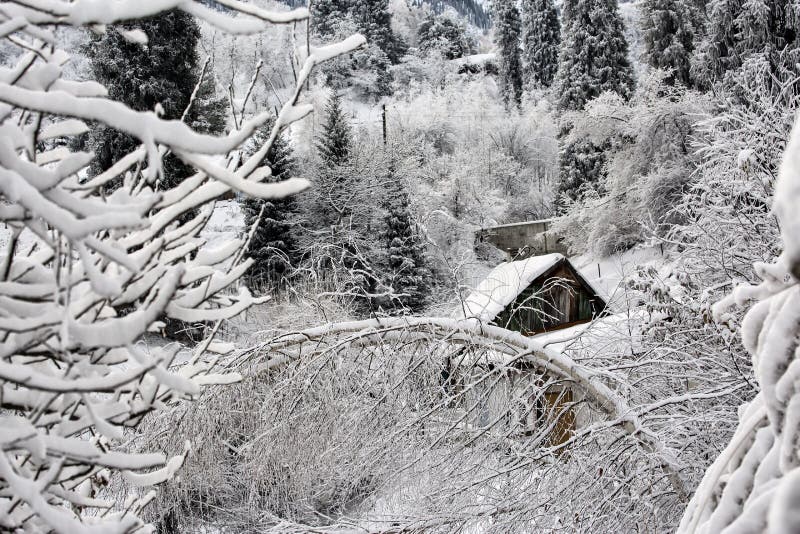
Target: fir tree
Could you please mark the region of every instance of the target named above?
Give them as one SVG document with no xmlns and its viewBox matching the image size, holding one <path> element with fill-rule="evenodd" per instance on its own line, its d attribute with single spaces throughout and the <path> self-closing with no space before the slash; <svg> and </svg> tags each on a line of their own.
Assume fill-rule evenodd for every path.
<svg viewBox="0 0 800 534">
<path fill-rule="evenodd" d="M 609 144 L 598 146 L 586 138 L 578 138 L 565 143 L 561 149 L 559 155 L 560 171 L 556 211 L 563 212 L 567 202 L 581 200 L 588 195 L 596 193 L 602 195 L 605 176 L 606 151 L 610 148 Z"/>
<path fill-rule="evenodd" d="M 553 82 L 558 66 L 558 52 L 561 39 L 560 34 L 560 25 L 556 8 L 553 0 L 522 0 L 522 18 L 523 28 L 522 32 L 523 54 L 523 77 L 526 88 L 531 89 L 549 87 Z"/>
<path fill-rule="evenodd" d="M 86 49 L 95 78 L 107 87 L 110 98 L 121 102 L 138 111 L 152 111 L 160 104 L 165 119 L 180 119 L 196 86 L 199 72 L 196 46 L 200 36 L 200 30 L 194 17 L 180 10 L 174 10 L 135 23 L 111 27 L 102 38 L 94 38 Z M 96 128 L 89 142 L 97 157 L 93 163 L 92 173 L 100 173 L 140 144 L 131 137 L 110 128 Z M 160 183 L 162 189 L 172 188 L 194 171 L 172 154 L 163 160 L 164 177 Z M 120 31 L 140 28 L 148 37 L 148 44 L 144 46 L 127 41 Z M 188 122 L 192 124 L 201 114 L 201 110 L 193 106 Z M 212 84 L 205 94 L 214 89 Z M 214 128 L 221 126 L 218 120 Z M 212 103 L 214 98 L 206 98 Z"/>
<path fill-rule="evenodd" d="M 360 32 L 364 34 L 368 41 L 378 46 L 386 55 L 393 64 L 398 64 L 407 47 L 393 32 L 391 26 L 392 17 L 389 8 L 389 0 L 353 0 L 350 6 L 350 12 Z"/>
<path fill-rule="evenodd" d="M 432 275 L 427 265 L 425 254 L 425 245 L 418 231 L 410 210 L 409 195 L 405 183 L 394 174 L 394 169 L 390 166 L 384 200 L 384 207 L 386 211 L 384 241 L 386 245 L 387 265 L 385 270 L 386 282 L 398 295 L 390 305 L 399 311 L 406 309 L 416 312 L 421 311 L 427 303 L 430 292 Z"/>
<path fill-rule="evenodd" d="M 690 9 L 683 0 L 645 0 L 642 4 L 642 28 L 645 49 L 643 55 L 646 62 L 653 67 L 671 71 L 671 75 L 667 80 L 668 84 L 675 81 L 690 86 L 690 61 L 694 46 L 694 31 L 692 26 Z"/>
<path fill-rule="evenodd" d="M 706 36 L 698 51 L 695 68 L 701 85 L 707 87 L 728 77 L 729 85 L 740 75 L 737 71 L 748 61 L 759 61 L 768 65 L 770 75 L 777 75 L 782 70 L 796 71 L 797 50 L 800 45 L 800 19 L 797 15 L 796 3 L 792 0 L 765 0 L 761 1 L 715 0 L 710 3 Z"/>
<path fill-rule="evenodd" d="M 247 196 L 242 201 L 242 210 L 245 216 L 245 227 L 249 230 L 261 213 L 261 218 L 247 250 L 247 256 L 255 260 L 246 274 L 246 280 L 251 289 L 262 288 L 265 283 L 276 281 L 297 261 L 295 238 L 293 232 L 293 219 L 298 211 L 294 197 L 286 197 L 278 199 L 263 199 Z M 283 136 L 279 135 L 259 165 L 269 165 L 272 171 L 269 181 L 276 182 L 288 179 L 297 169 L 290 145 Z M 273 119 L 260 128 L 251 141 L 250 154 L 260 149 L 269 137 L 274 123 Z"/>
<path fill-rule="evenodd" d="M 311 16 L 310 21 L 311 27 L 311 31 L 317 36 L 324 39 L 329 39 L 335 37 L 337 32 L 337 26 L 347 18 L 351 3 L 347 0 L 315 0 L 310 4 Z"/>
<path fill-rule="evenodd" d="M 427 54 L 433 51 L 439 51 L 443 57 L 449 60 L 460 58 L 472 53 L 473 46 L 463 25 L 449 17 L 444 15 L 435 16 L 431 15 L 418 27 L 418 47 L 421 52 Z"/>
<path fill-rule="evenodd" d="M 522 91 L 522 70 L 520 48 L 520 16 L 514 0 L 498 0 L 494 7 L 495 33 L 495 41 L 499 50 L 499 83 L 501 94 L 507 106 L 511 107 L 521 103 Z"/>
<path fill-rule="evenodd" d="M 330 168 L 344 164 L 350 156 L 353 144 L 353 138 L 350 124 L 342 109 L 340 96 L 334 92 L 331 96 L 326 106 L 326 121 L 317 142 L 317 149 L 320 157 L 325 167 Z"/>
<path fill-rule="evenodd" d="M 567 0 L 564 4 L 561 47 L 559 54 L 559 66 L 554 85 L 560 109 L 581 110 L 587 102 L 605 91 L 614 91 L 626 99 L 630 96 L 633 86 L 632 69 L 627 57 L 628 46 L 623 33 L 623 24 L 619 14 L 616 0 Z"/>
</svg>

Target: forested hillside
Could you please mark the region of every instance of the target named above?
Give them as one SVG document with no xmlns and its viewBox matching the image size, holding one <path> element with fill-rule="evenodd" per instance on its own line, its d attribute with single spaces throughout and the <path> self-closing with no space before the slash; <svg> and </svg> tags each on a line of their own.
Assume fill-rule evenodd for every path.
<svg viewBox="0 0 800 534">
<path fill-rule="evenodd" d="M 789 1 L 613 0 L 250 0 L 29 0 L 0 2 L 0 532 L 295 532 L 396 534 L 418 532 L 800 533 L 800 155 L 796 110 L 800 88 L 800 19 Z"/>
</svg>

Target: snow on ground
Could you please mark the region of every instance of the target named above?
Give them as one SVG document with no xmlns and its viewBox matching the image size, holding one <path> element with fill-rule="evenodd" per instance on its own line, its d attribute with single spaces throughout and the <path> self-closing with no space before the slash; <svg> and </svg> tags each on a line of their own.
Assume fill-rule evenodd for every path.
<svg viewBox="0 0 800 534">
<path fill-rule="evenodd" d="M 660 270 L 667 260 L 658 247 L 649 247 L 647 248 L 636 248 L 623 253 L 598 259 L 587 255 L 576 256 L 569 258 L 580 273 L 599 293 L 611 307 L 617 310 L 621 310 L 625 301 L 625 289 L 622 283 L 624 279 L 632 274 L 638 266 L 653 266 Z"/>
</svg>

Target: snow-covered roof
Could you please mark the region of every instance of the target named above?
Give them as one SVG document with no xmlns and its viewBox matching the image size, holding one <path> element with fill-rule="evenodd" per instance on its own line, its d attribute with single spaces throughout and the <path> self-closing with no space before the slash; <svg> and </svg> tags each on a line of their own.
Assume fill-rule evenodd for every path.
<svg viewBox="0 0 800 534">
<path fill-rule="evenodd" d="M 454 59 L 453 63 L 460 65 L 481 65 L 496 60 L 496 53 L 485 53 L 483 54 L 476 54 Z"/>
<path fill-rule="evenodd" d="M 532 257 L 522 260 L 504 263 L 493 269 L 486 277 L 471 293 L 464 302 L 464 309 L 466 317 L 479 319 L 487 322 L 491 321 L 510 304 L 538 277 L 564 258 L 559 252 L 545 255 Z"/>
</svg>

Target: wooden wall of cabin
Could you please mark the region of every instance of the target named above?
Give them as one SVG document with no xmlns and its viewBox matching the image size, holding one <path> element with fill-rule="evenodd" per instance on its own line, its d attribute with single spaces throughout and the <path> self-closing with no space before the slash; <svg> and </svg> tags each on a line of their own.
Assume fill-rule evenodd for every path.
<svg viewBox="0 0 800 534">
<path fill-rule="evenodd" d="M 586 291 L 566 262 L 562 262 L 551 272 L 534 281 L 529 287 L 522 291 L 515 301 L 496 317 L 495 323 L 506 328 L 528 335 L 536 334 L 590 321 L 600 310 L 593 295 Z"/>
</svg>

